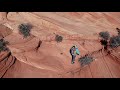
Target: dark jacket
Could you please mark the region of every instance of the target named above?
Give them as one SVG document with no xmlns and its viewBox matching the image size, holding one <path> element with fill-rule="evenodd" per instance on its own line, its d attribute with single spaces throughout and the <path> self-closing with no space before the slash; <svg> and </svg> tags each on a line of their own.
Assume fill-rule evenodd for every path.
<svg viewBox="0 0 120 90">
<path fill-rule="evenodd" d="M 73 46 L 70 50 L 71 55 L 76 55 L 75 50 L 76 52 L 76 50 Z"/>
</svg>

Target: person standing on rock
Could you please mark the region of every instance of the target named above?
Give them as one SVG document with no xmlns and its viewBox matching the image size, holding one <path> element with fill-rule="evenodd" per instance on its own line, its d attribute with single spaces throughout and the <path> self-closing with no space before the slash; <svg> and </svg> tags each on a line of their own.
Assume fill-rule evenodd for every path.
<svg viewBox="0 0 120 90">
<path fill-rule="evenodd" d="M 75 45 L 70 49 L 70 53 L 72 57 L 72 62 L 70 63 L 74 64 L 75 62 L 76 55 L 80 55 L 80 53 L 76 45 Z"/>
</svg>

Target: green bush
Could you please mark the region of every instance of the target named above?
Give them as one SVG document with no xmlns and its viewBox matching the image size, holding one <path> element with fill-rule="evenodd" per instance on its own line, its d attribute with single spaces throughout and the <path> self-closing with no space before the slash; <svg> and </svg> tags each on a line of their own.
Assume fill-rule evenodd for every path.
<svg viewBox="0 0 120 90">
<path fill-rule="evenodd" d="M 8 45 L 8 41 L 4 41 L 4 39 L 0 39 L 0 52 L 3 51 L 9 50 L 8 49 L 6 46 L 7 43 Z"/>
<path fill-rule="evenodd" d="M 79 60 L 78 60 L 81 64 L 81 66 L 87 65 L 91 63 L 92 61 L 93 63 L 93 57 L 89 56 L 90 55 L 86 55 L 83 57 L 79 58 Z"/>
<path fill-rule="evenodd" d="M 100 31 L 99 36 L 105 40 L 107 40 L 111 37 L 110 36 L 109 32 L 105 31 L 106 32 L 101 32 Z"/>
<path fill-rule="evenodd" d="M 32 28 L 32 25 L 27 23 L 28 24 L 21 24 L 18 26 L 19 30 L 20 33 L 23 34 L 23 35 L 25 38 L 29 36 L 30 36 L 30 32 Z"/>
<path fill-rule="evenodd" d="M 62 42 L 63 38 L 62 36 L 56 35 L 55 40 L 58 42 Z"/>
<path fill-rule="evenodd" d="M 120 46 L 120 36 L 114 36 L 110 38 L 110 42 L 108 43 L 110 43 L 110 47 L 114 48 Z"/>
</svg>

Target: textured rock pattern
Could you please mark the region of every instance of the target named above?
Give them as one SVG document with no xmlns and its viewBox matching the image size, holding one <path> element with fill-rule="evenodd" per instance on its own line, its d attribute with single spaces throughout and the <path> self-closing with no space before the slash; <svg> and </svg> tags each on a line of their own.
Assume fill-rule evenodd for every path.
<svg viewBox="0 0 120 90">
<path fill-rule="evenodd" d="M 106 31 L 110 32 L 111 35 L 115 35 L 118 33 L 117 32 L 115 28 L 120 26 L 120 13 L 118 12 L 63 12 L 10 12 L 8 13 L 2 12 L 0 14 L 0 38 L 3 38 L 10 43 L 6 46 L 10 49 L 10 52 L 1 52 L 0 55 L 0 77 L 5 78 L 60 78 L 112 78 L 112 77 L 116 78 L 120 78 L 120 51 L 119 47 L 113 50 L 108 54 L 103 50 L 102 49 L 102 45 L 100 44 L 100 40 L 98 36 L 99 35 L 98 33 L 102 31 Z M 81 53 L 81 57 L 82 56 L 89 53 L 96 59 L 89 65 L 81 68 L 80 64 L 78 61 L 79 55 L 76 59 L 75 64 L 71 64 L 71 56 L 68 50 L 72 47 L 71 46 L 76 44 L 77 45 Z M 31 36 L 26 38 L 25 38 L 21 35 L 20 34 L 18 30 L 18 25 L 22 24 L 20 23 L 29 23 L 33 25 L 33 27 L 31 31 Z M 63 41 L 59 43 L 58 44 L 55 40 L 55 35 L 59 35 L 63 36 Z"/>
</svg>

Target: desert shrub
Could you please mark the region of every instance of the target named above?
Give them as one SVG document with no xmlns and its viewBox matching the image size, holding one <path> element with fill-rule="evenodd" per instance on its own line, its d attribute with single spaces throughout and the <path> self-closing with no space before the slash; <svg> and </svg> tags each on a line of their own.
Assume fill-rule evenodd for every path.
<svg viewBox="0 0 120 90">
<path fill-rule="evenodd" d="M 120 46 L 120 36 L 114 36 L 110 38 L 110 42 L 108 43 L 110 43 L 110 47 L 114 48 Z"/>
<path fill-rule="evenodd" d="M 106 46 L 108 42 L 105 40 L 101 40 L 100 42 L 102 43 L 100 44 Z"/>
<path fill-rule="evenodd" d="M 118 33 L 119 36 L 120 34 L 120 29 L 118 28 L 116 28 L 116 29 Z"/>
<path fill-rule="evenodd" d="M 101 40 L 100 42 L 102 43 L 100 44 L 104 46 L 104 50 L 107 50 L 108 45 L 108 41 L 106 40 Z"/>
<path fill-rule="evenodd" d="M 0 52 L 3 51 L 9 50 L 8 49 L 6 46 L 7 43 L 8 45 L 8 41 L 4 41 L 4 39 L 0 39 Z"/>
<path fill-rule="evenodd" d="M 30 32 L 32 28 L 32 25 L 27 23 L 28 24 L 21 24 L 18 26 L 19 30 L 20 33 L 23 34 L 24 37 L 26 37 L 30 36 Z"/>
<path fill-rule="evenodd" d="M 55 40 L 58 42 L 62 42 L 63 38 L 62 36 L 56 35 Z"/>
<path fill-rule="evenodd" d="M 83 57 L 79 58 L 79 60 L 78 60 L 81 64 L 81 66 L 87 65 L 91 63 L 92 61 L 93 63 L 93 57 L 89 56 L 90 55 L 86 55 Z"/>
<path fill-rule="evenodd" d="M 101 32 L 100 31 L 99 36 L 105 40 L 107 40 L 111 37 L 110 36 L 109 32 L 105 31 L 106 32 Z"/>
</svg>

